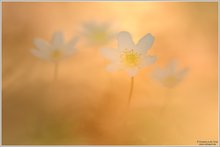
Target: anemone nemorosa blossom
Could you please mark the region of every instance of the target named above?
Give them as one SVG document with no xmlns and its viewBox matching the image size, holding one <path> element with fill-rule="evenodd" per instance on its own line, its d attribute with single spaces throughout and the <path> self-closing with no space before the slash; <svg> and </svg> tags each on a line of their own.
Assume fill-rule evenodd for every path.
<svg viewBox="0 0 220 147">
<path fill-rule="evenodd" d="M 170 88 L 174 87 L 182 81 L 182 80 L 186 75 L 188 71 L 188 70 L 189 69 L 185 68 L 179 71 L 177 71 L 177 62 L 175 61 L 170 61 L 172 62 L 168 63 L 167 67 L 164 69 L 158 69 L 153 72 L 153 75 L 154 79 L 158 80 L 162 85 Z"/>
<path fill-rule="evenodd" d="M 83 25 L 83 29 L 84 29 L 82 33 L 89 43 L 89 44 L 94 45 L 104 45 L 108 43 L 113 37 L 114 36 L 113 32 L 110 31 L 110 24 L 105 23 L 101 24 L 100 24 L 93 22 L 89 22 Z"/>
<path fill-rule="evenodd" d="M 102 54 L 108 59 L 112 61 L 112 63 L 106 68 L 110 71 L 113 71 L 121 69 L 126 70 L 131 77 L 135 76 L 137 74 L 138 70 L 142 68 L 155 62 L 156 61 L 156 57 L 147 55 L 147 52 L 151 47 L 154 41 L 154 37 L 149 33 L 147 34 L 138 41 L 137 44 L 134 43 L 131 36 L 129 32 L 125 32 L 123 31 L 118 34 L 117 38 L 118 44 L 118 48 L 116 49 L 111 49 L 107 48 L 101 49 Z"/>
<path fill-rule="evenodd" d="M 73 54 L 75 50 L 75 47 L 74 47 L 77 41 L 77 38 L 74 38 L 69 41 L 70 42 L 64 43 L 64 38 L 62 33 L 60 32 L 55 32 L 53 35 L 52 39 L 50 42 L 50 43 L 41 39 L 34 39 L 34 41 L 33 41 L 36 48 L 31 50 L 31 51 L 33 55 L 42 59 L 48 60 L 50 61 L 57 62 Z"/>
</svg>

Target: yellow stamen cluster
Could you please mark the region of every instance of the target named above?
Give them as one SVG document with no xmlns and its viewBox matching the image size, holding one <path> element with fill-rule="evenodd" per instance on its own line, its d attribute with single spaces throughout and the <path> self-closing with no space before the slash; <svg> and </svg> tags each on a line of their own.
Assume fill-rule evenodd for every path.
<svg viewBox="0 0 220 147">
<path fill-rule="evenodd" d="M 106 41 L 107 37 L 107 33 L 104 31 L 98 30 L 93 31 L 90 35 L 90 39 L 91 38 L 96 42 L 100 42 L 101 43 Z"/>
<path fill-rule="evenodd" d="M 122 52 L 121 57 L 121 61 L 124 65 L 129 67 L 133 67 L 137 66 L 139 62 L 140 56 L 138 53 L 133 50 L 127 50 L 126 48 L 126 50 Z"/>
<path fill-rule="evenodd" d="M 178 80 L 176 76 L 169 76 L 165 78 L 164 79 L 163 81 L 165 85 L 171 85 L 175 84 Z"/>
<path fill-rule="evenodd" d="M 61 51 L 57 49 L 57 50 L 52 51 L 51 54 L 52 59 L 57 60 L 61 58 L 62 56 L 62 52 Z"/>
</svg>

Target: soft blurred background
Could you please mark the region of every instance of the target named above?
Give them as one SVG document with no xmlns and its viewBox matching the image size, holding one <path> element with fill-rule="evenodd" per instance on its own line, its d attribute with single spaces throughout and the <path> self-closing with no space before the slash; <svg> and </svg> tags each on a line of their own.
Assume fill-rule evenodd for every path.
<svg viewBox="0 0 220 147">
<path fill-rule="evenodd" d="M 3 94 L 2 100 L 3 112 L 3 145 L 10 145 L 192 145 L 197 144 L 197 140 L 209 140 L 218 141 L 218 55 L 217 2 L 212 3 L 174 2 L 97 2 L 35 3 L 9 3 L 3 2 L 3 84 L 2 88 Z M 105 47 L 117 48 L 117 43 L 115 39 L 102 46 L 86 46 L 86 39 L 80 35 L 82 24 L 91 21 L 99 23 L 110 23 L 112 32 L 127 31 L 131 33 L 135 42 L 149 32 L 155 36 L 154 46 L 149 50 L 149 54 L 158 56 L 158 60 L 155 64 L 141 70 L 135 78 L 133 97 L 129 111 L 125 113 L 130 83 L 130 79 L 126 73 L 122 71 L 111 73 L 106 71 L 106 66 L 110 63 L 100 53 L 100 48 Z M 73 36 L 81 36 L 76 46 L 77 52 L 69 58 L 62 61 L 59 68 L 58 78 L 55 82 L 53 78 L 54 64 L 37 58 L 29 52 L 34 46 L 32 41 L 36 37 L 49 40 L 55 31 L 62 31 L 67 41 Z M 179 69 L 189 67 L 189 72 L 177 86 L 171 89 L 164 87 L 157 81 L 151 78 L 151 72 L 158 67 L 164 67 L 171 59 L 176 59 L 179 63 Z M 161 108 L 165 108 L 163 114 L 160 113 Z M 169 101 L 165 107 L 163 103 Z"/>
</svg>

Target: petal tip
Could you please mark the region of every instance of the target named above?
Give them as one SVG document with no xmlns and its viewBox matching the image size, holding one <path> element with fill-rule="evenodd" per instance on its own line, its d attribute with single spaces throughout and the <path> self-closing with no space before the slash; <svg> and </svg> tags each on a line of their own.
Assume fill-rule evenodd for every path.
<svg viewBox="0 0 220 147">
<path fill-rule="evenodd" d="M 130 33 L 126 31 L 122 31 L 120 32 L 119 32 L 117 36 L 120 37 L 124 36 L 124 35 L 128 36 L 129 35 L 130 37 Z"/>
</svg>

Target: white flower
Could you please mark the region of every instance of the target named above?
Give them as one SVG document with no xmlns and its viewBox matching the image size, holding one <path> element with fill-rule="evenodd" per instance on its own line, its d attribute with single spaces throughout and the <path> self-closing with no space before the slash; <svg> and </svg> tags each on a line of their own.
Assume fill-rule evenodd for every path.
<svg viewBox="0 0 220 147">
<path fill-rule="evenodd" d="M 84 24 L 83 29 L 84 29 L 82 34 L 84 35 L 88 42 L 92 45 L 102 45 L 106 44 L 112 39 L 114 35 L 113 34 L 110 30 L 110 25 L 105 23 L 106 24 L 98 24 L 93 22 L 89 22 L 89 23 Z"/>
<path fill-rule="evenodd" d="M 139 40 L 137 44 L 134 43 L 130 34 L 131 33 L 125 32 L 120 32 L 117 37 L 118 44 L 118 48 L 116 49 L 110 49 L 104 48 L 106 49 L 101 49 L 102 54 L 108 59 L 112 61 L 112 63 L 106 68 L 110 71 L 112 71 L 120 69 L 126 70 L 131 77 L 135 76 L 140 68 L 142 68 L 155 62 L 157 57 L 153 56 L 146 55 L 147 52 L 151 47 L 154 41 L 154 37 L 149 33 Z"/>
<path fill-rule="evenodd" d="M 41 39 L 34 39 L 34 42 L 33 42 L 36 47 L 36 48 L 31 50 L 32 54 L 37 57 L 51 61 L 56 62 L 57 62 L 63 59 L 68 56 L 72 55 L 74 53 L 75 49 L 74 47 L 77 41 L 77 38 L 74 38 L 67 43 L 64 43 L 64 38 L 62 33 L 60 32 L 56 32 L 55 34 L 54 32 L 52 39 L 50 43 L 47 42 Z"/>
<path fill-rule="evenodd" d="M 160 69 L 155 70 L 153 74 L 153 77 L 157 80 L 161 82 L 161 84 L 167 87 L 171 88 L 177 85 L 184 77 L 187 74 L 188 70 L 187 68 L 186 68 L 179 71 L 176 70 L 177 62 L 175 61 L 171 61 L 167 66 L 166 68 L 162 70 Z"/>
</svg>

